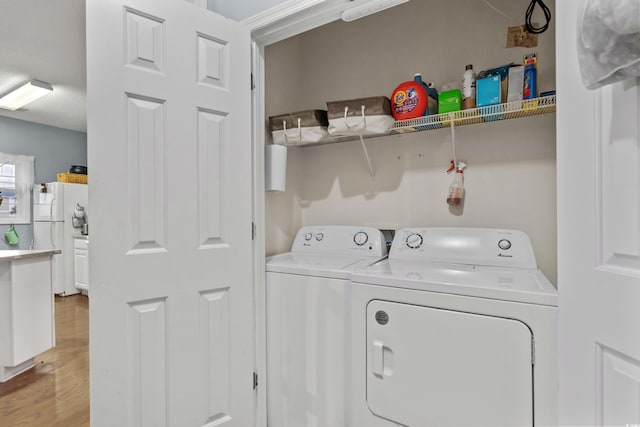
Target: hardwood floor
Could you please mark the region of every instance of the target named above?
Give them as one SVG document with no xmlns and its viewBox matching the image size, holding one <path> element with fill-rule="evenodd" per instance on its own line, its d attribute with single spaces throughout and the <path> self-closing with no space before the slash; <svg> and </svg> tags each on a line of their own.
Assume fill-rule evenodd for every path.
<svg viewBox="0 0 640 427">
<path fill-rule="evenodd" d="M 29 426 L 80 427 L 89 425 L 89 320 L 88 297 L 81 295 L 55 298 L 56 347 L 41 354 L 36 357 L 36 366 L 12 379 L 0 384 L 0 427 Z"/>
</svg>

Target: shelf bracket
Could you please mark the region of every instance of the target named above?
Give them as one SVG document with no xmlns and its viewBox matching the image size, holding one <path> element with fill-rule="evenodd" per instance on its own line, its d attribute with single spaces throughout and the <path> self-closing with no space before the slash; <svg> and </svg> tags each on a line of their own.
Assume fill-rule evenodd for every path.
<svg viewBox="0 0 640 427">
<path fill-rule="evenodd" d="M 375 172 L 367 149 L 362 135 L 359 135 L 359 136 L 364 153 L 369 169 L 372 178 L 375 178 Z"/>
</svg>

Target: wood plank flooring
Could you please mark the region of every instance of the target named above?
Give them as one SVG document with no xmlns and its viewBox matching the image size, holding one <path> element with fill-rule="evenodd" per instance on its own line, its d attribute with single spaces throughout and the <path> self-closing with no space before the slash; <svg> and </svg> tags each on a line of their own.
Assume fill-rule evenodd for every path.
<svg viewBox="0 0 640 427">
<path fill-rule="evenodd" d="M 89 319 L 88 298 L 82 294 L 66 297 L 55 297 L 56 347 L 36 356 L 36 366 L 12 379 L 0 384 L 0 427 L 35 426 L 72 427 L 89 426 Z"/>
</svg>

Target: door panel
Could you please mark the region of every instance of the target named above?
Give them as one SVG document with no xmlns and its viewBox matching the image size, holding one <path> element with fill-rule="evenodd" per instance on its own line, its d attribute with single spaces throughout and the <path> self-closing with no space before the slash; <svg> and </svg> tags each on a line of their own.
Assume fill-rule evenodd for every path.
<svg viewBox="0 0 640 427">
<path fill-rule="evenodd" d="M 602 382 L 598 386 L 598 410 L 601 415 L 601 425 L 631 425 L 627 421 L 637 419 L 638 401 L 640 401 L 640 364 L 638 360 L 632 359 L 613 350 L 599 345 L 597 352 L 598 373 Z"/>
<path fill-rule="evenodd" d="M 245 27 L 183 1 L 165 0 L 88 1 L 87 6 L 88 83 L 88 120 L 92 249 L 89 270 L 91 285 L 91 357 L 92 425 L 180 426 L 184 425 L 247 426 L 253 425 L 253 284 L 251 230 L 251 168 L 249 32 Z"/>
<path fill-rule="evenodd" d="M 556 8 L 557 21 L 564 24 L 557 27 L 557 88 L 559 96 L 557 113 L 558 193 L 558 247 L 559 333 L 560 425 L 640 425 L 640 401 L 638 394 L 640 359 L 640 323 L 637 316 L 637 308 L 640 304 L 640 150 L 640 80 L 630 79 L 594 90 L 586 90 L 582 84 L 576 48 L 577 16 L 587 0 L 557 1 Z"/>
<path fill-rule="evenodd" d="M 638 120 L 640 116 L 640 86 L 636 80 L 628 80 L 598 90 L 595 101 L 597 106 L 595 117 L 596 130 L 599 141 L 596 151 L 596 197 L 600 202 L 598 206 L 597 239 L 598 269 L 616 274 L 624 274 L 640 278 L 640 200 L 640 152 Z"/>
<path fill-rule="evenodd" d="M 463 425 L 486 426 L 533 426 L 533 390 L 532 333 L 526 325 L 516 320 L 377 300 L 373 300 L 367 306 L 367 402 L 371 411 L 379 416 L 407 426 L 459 426 Z"/>
<path fill-rule="evenodd" d="M 135 95 L 127 94 L 127 152 L 128 178 L 126 190 L 129 202 L 138 201 L 130 204 L 130 211 L 128 228 L 130 231 L 129 254 L 142 254 L 166 251 L 166 242 L 168 229 L 165 198 L 166 188 L 167 159 L 164 151 L 165 141 L 164 131 L 166 127 L 164 101 Z"/>
</svg>

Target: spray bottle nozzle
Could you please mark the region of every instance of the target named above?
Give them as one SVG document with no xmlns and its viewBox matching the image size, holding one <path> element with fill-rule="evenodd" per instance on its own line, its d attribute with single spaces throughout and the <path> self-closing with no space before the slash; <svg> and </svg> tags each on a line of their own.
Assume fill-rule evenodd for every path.
<svg viewBox="0 0 640 427">
<path fill-rule="evenodd" d="M 450 173 L 456 169 L 455 164 L 453 160 L 451 160 L 450 165 L 450 166 L 447 170 L 447 171 L 445 172 Z"/>
</svg>

